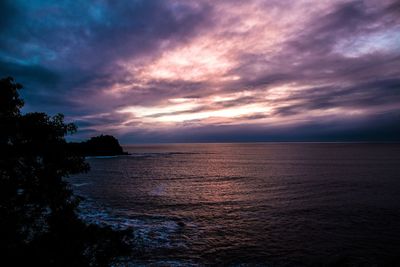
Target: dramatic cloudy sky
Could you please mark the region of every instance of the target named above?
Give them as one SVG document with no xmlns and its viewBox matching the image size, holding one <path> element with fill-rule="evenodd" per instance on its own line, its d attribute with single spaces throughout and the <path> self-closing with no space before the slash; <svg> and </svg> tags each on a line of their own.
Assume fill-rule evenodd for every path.
<svg viewBox="0 0 400 267">
<path fill-rule="evenodd" d="M 369 0 L 363 1 L 335 0 L 159 0 L 99 1 L 2 0 L 0 6 L 0 76 L 14 76 L 25 88 L 22 93 L 26 103 L 24 111 L 43 111 L 50 114 L 65 113 L 67 120 L 78 123 L 81 132 L 74 138 L 84 138 L 101 133 L 115 134 L 124 142 L 247 141 L 275 141 L 400 140 L 400 2 L 395 0 Z"/>
</svg>

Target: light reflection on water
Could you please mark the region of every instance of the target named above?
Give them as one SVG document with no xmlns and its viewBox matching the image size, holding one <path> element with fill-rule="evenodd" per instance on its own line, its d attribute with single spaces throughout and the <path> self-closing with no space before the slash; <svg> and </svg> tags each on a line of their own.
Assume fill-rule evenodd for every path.
<svg viewBox="0 0 400 267">
<path fill-rule="evenodd" d="M 125 148 L 133 155 L 114 158 L 92 158 L 88 160 L 92 168 L 90 173 L 71 178 L 77 192 L 88 198 L 83 204 L 83 212 L 89 220 L 122 226 L 135 226 L 135 235 L 144 256 L 141 262 L 179 266 L 212 264 L 289 266 L 350 263 L 372 265 L 393 263 L 400 246 L 400 145 L 375 144 L 278 144 L 182 144 L 129 146 Z"/>
</svg>

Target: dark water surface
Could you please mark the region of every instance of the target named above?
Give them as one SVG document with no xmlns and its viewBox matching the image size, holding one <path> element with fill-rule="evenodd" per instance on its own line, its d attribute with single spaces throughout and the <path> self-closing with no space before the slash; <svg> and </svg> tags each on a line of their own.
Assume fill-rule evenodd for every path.
<svg viewBox="0 0 400 267">
<path fill-rule="evenodd" d="M 75 190 L 87 198 L 82 205 L 82 214 L 90 221 L 122 227 L 133 226 L 135 230 L 135 238 L 143 258 L 135 261 L 135 265 L 174 266 L 209 265 L 258 266 L 348 265 L 355 266 L 400 266 L 400 145 L 391 144 L 256 143 L 252 144 L 181 144 L 128 146 L 124 148 L 133 155 L 107 158 L 92 158 L 88 160 L 92 169 L 89 173 L 71 178 Z"/>
</svg>

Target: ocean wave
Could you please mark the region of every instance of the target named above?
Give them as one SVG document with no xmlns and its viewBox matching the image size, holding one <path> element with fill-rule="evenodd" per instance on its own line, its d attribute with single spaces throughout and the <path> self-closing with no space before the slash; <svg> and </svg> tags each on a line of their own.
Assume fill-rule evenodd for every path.
<svg viewBox="0 0 400 267">
<path fill-rule="evenodd" d="M 193 155 L 208 154 L 212 154 L 214 153 L 204 152 L 144 152 L 142 153 L 138 152 L 134 152 L 136 153 L 131 153 L 127 156 L 132 157 L 155 157 L 166 157 L 178 155 Z"/>
<path fill-rule="evenodd" d="M 85 182 L 81 183 L 73 183 L 72 186 L 76 187 L 80 187 L 85 186 L 91 184 L 90 182 Z"/>
<path fill-rule="evenodd" d="M 188 249 L 189 239 L 190 239 L 187 234 L 188 228 L 192 228 L 196 226 L 193 223 L 187 222 L 179 218 L 175 218 L 158 216 L 144 216 L 136 217 L 128 216 L 122 212 L 116 211 L 102 207 L 89 199 L 85 199 L 79 206 L 79 216 L 88 223 L 104 226 L 108 226 L 114 229 L 124 230 L 125 229 L 132 229 L 133 233 L 132 240 L 136 248 L 150 253 L 154 250 L 180 250 L 180 251 Z"/>
<path fill-rule="evenodd" d="M 115 158 L 119 157 L 119 155 L 116 155 L 112 156 L 86 156 L 85 159 L 93 159 L 91 158 L 98 159 L 108 159 Z"/>
</svg>

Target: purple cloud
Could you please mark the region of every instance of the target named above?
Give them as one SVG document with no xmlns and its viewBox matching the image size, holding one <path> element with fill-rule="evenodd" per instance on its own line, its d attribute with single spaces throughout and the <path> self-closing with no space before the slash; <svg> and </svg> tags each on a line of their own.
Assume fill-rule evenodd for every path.
<svg viewBox="0 0 400 267">
<path fill-rule="evenodd" d="M 394 140 L 392 132 L 399 133 L 400 93 L 400 7 L 397 1 L 277 1 L 183 1 L 179 0 L 159 1 L 103 1 L 46 2 L 42 1 L 1 1 L 0 74 L 13 76 L 27 88 L 22 91 L 27 103 L 26 111 L 41 110 L 51 113 L 63 112 L 71 121 L 76 121 L 82 131 L 78 138 L 103 132 L 114 134 L 127 142 L 224 140 L 279 140 L 279 136 L 286 140 L 338 139 L 356 139 L 357 134 L 364 140 Z"/>
</svg>

